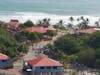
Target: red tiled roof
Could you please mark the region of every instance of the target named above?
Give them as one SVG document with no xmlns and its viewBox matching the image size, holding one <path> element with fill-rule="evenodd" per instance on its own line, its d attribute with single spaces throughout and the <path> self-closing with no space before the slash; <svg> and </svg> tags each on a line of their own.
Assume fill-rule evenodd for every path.
<svg viewBox="0 0 100 75">
<path fill-rule="evenodd" d="M 34 32 L 45 33 L 48 31 L 46 30 L 56 30 L 52 27 L 29 27 L 24 30 L 26 30 L 30 32 Z"/>
<path fill-rule="evenodd" d="M 38 58 L 31 60 L 30 60 L 27 62 L 33 66 L 64 66 L 62 64 L 57 61 L 54 60 L 47 57 L 38 57 Z"/>
<path fill-rule="evenodd" d="M 9 58 L 8 56 L 1 53 L 0 54 L 0 60 L 5 60 Z"/>
<path fill-rule="evenodd" d="M 46 33 L 46 29 L 42 27 L 29 27 L 25 29 L 30 32 L 37 32 L 42 33 Z"/>
<path fill-rule="evenodd" d="M 80 30 L 77 32 L 82 33 L 89 33 L 90 34 L 96 32 L 97 30 L 93 28 L 89 28 L 87 29 Z"/>
<path fill-rule="evenodd" d="M 89 28 L 100 28 L 100 26 L 89 26 Z"/>
</svg>

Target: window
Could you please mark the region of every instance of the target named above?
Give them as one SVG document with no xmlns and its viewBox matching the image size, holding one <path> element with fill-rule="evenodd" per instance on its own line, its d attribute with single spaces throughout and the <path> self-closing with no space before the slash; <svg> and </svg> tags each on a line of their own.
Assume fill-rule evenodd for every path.
<svg viewBox="0 0 100 75">
<path fill-rule="evenodd" d="M 44 69 L 44 67 L 40 67 L 40 69 Z"/>
<path fill-rule="evenodd" d="M 8 60 L 2 60 L 2 62 L 6 62 Z"/>
<path fill-rule="evenodd" d="M 51 69 L 51 67 L 47 67 L 47 69 Z"/>
<path fill-rule="evenodd" d="M 56 65 L 55 67 L 54 65 L 53 69 L 57 69 Z"/>
</svg>

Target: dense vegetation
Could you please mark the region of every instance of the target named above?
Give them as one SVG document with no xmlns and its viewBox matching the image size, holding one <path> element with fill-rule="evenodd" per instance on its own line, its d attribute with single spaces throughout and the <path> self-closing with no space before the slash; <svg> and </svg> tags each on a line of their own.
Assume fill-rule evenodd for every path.
<svg viewBox="0 0 100 75">
<path fill-rule="evenodd" d="M 64 64 L 65 68 L 67 63 L 70 64 L 77 64 L 75 63 L 89 67 L 91 67 L 100 68 L 100 53 L 99 55 L 100 51 L 100 32 L 95 32 L 97 33 L 90 34 L 78 35 L 74 35 L 76 34 L 72 35 L 68 34 L 60 38 L 58 38 L 58 40 L 54 42 L 54 45 L 48 45 L 49 49 L 50 47 L 50 52 L 49 52 L 51 57 L 58 59 L 60 59 L 60 61 Z"/>
<path fill-rule="evenodd" d="M 28 51 L 28 47 L 27 42 L 31 44 L 35 42 L 37 42 L 41 40 L 41 38 L 42 40 L 44 36 L 42 35 L 45 35 L 37 32 L 35 32 L 21 31 L 20 33 L 19 29 L 23 29 L 27 27 L 30 27 L 35 26 L 33 22 L 30 20 L 26 21 L 26 22 L 19 25 L 18 29 L 10 29 L 7 23 L 0 21 L 0 53 L 3 53 L 11 57 L 12 58 L 13 58 L 20 55 L 21 54 L 29 52 Z M 39 24 L 42 24 L 43 26 L 47 26 L 45 25 L 49 26 L 49 23 L 50 19 L 42 19 L 44 20 L 40 22 L 43 22 Z M 54 31 L 48 30 L 47 33 L 48 36 L 55 36 L 57 33 Z"/>
<path fill-rule="evenodd" d="M 19 43 L 19 42 L 15 40 L 14 36 L 5 29 L 1 28 L 0 29 L 0 53 L 2 53 L 6 54 L 12 58 L 13 58 L 18 55 L 20 55 L 20 53 L 27 53 L 28 49 L 28 48 L 25 44 L 21 43 Z"/>
<path fill-rule="evenodd" d="M 52 37 L 57 35 L 57 32 L 52 30 L 47 30 L 47 33 L 45 33 L 49 36 L 53 36 Z"/>
<path fill-rule="evenodd" d="M 20 32 L 20 33 L 16 35 L 16 40 L 23 42 L 28 40 L 29 41 L 35 42 L 42 39 L 43 38 L 43 34 L 35 32 L 31 32 L 31 33 L 27 31 L 24 31 Z"/>
<path fill-rule="evenodd" d="M 34 32 L 23 31 L 21 32 L 15 36 L 16 40 L 22 42 L 28 41 L 33 42 L 33 43 L 41 40 L 44 39 L 44 35 L 42 33 Z M 52 30 L 48 30 L 45 35 L 52 37 L 57 35 L 57 32 Z"/>
</svg>

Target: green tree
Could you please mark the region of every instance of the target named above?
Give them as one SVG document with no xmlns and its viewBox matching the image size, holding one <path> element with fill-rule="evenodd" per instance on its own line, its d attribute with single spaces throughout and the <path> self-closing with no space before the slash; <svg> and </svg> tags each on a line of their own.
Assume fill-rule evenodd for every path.
<svg viewBox="0 0 100 75">
<path fill-rule="evenodd" d="M 20 24 L 19 27 L 20 29 L 24 29 L 25 27 L 25 25 L 24 24 Z"/>
<path fill-rule="evenodd" d="M 87 41 L 88 45 L 93 48 L 100 48 L 100 32 L 95 32 L 97 33 L 92 33 L 94 34 L 90 35 L 90 37 Z"/>
<path fill-rule="evenodd" d="M 18 54 L 19 56 L 19 50 L 17 49 L 19 44 L 20 47 L 19 43 L 20 42 L 16 40 L 12 34 L 5 29 L 1 28 L 0 29 L 0 52 L 9 56 L 12 58 L 15 58 Z M 24 49 L 26 49 L 25 47 Z M 24 53 L 23 51 L 22 53 Z"/>
<path fill-rule="evenodd" d="M 50 26 L 50 18 L 46 19 L 48 18 L 44 18 L 42 21 L 42 25 L 46 27 Z"/>
<path fill-rule="evenodd" d="M 96 59 L 95 66 L 95 67 L 100 69 L 100 59 Z"/>
<path fill-rule="evenodd" d="M 68 23 L 67 26 L 69 29 L 72 29 L 73 25 L 74 24 Z"/>
<path fill-rule="evenodd" d="M 29 32 L 27 31 L 22 31 L 21 33 L 20 31 L 20 36 L 28 36 L 29 34 Z"/>
<path fill-rule="evenodd" d="M 79 28 L 80 29 L 84 29 L 88 28 L 88 23 L 85 19 L 84 21 L 80 23 L 77 25 Z"/>
<path fill-rule="evenodd" d="M 97 21 L 96 20 L 95 24 L 98 28 L 99 26 L 99 22 Z"/>
<path fill-rule="evenodd" d="M 28 51 L 28 46 L 24 44 L 20 44 L 17 49 L 19 52 L 27 53 Z"/>
<path fill-rule="evenodd" d="M 29 34 L 28 39 L 32 41 L 32 42 L 36 42 L 36 41 L 40 40 L 38 35 L 34 32 L 33 32 Z"/>
<path fill-rule="evenodd" d="M 66 36 L 61 37 L 63 38 L 58 38 L 58 40 L 54 42 L 54 45 L 59 49 L 64 51 L 65 53 L 70 55 L 71 54 L 79 52 L 78 51 L 78 43 L 74 40 L 76 39 L 72 39 L 70 36 L 69 38 Z"/>
<path fill-rule="evenodd" d="M 70 62 L 73 62 L 81 64 L 87 66 L 87 67 L 98 68 L 100 69 L 100 65 L 99 67 L 100 63 L 100 32 L 96 32 L 92 34 L 87 34 L 79 35 L 75 34 L 71 35 L 72 34 L 67 34 L 57 39 L 53 44 L 54 45 L 49 45 L 48 48 L 49 46 L 48 50 L 49 49 L 48 55 L 51 57 L 61 61 L 61 63 L 63 63 L 66 68 L 67 64 L 70 64 Z"/>
<path fill-rule="evenodd" d="M 85 20 L 83 16 L 80 17 L 81 20 Z"/>
<path fill-rule="evenodd" d="M 42 21 L 40 19 L 37 23 L 37 26 L 42 26 Z"/>
<path fill-rule="evenodd" d="M 43 34 L 41 33 L 35 32 L 39 38 L 39 39 L 43 39 Z"/>
<path fill-rule="evenodd" d="M 27 31 L 23 31 L 15 35 L 15 39 L 18 41 L 22 42 L 23 41 L 27 41 L 28 39 L 28 37 L 30 33 Z"/>
<path fill-rule="evenodd" d="M 25 22 L 24 25 L 26 27 L 30 27 L 34 26 L 33 22 L 30 20 L 29 20 Z"/>
<path fill-rule="evenodd" d="M 87 48 L 87 50 L 80 51 L 78 54 L 78 59 L 79 63 L 89 66 L 92 66 L 93 68 L 93 64 L 95 63 L 95 55 L 96 55 L 94 50 L 90 48 L 91 49 Z"/>
<path fill-rule="evenodd" d="M 68 19 L 72 22 L 74 21 L 74 18 L 72 16 Z"/>
<path fill-rule="evenodd" d="M 47 33 L 45 33 L 49 36 L 56 36 L 57 34 L 57 32 L 52 30 L 47 30 Z"/>
</svg>

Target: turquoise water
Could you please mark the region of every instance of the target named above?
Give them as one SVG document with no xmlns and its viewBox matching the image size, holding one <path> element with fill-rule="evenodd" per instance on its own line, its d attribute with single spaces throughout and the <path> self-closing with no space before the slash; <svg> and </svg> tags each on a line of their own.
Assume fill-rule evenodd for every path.
<svg viewBox="0 0 100 75">
<path fill-rule="evenodd" d="M 47 13 L 51 14 L 66 15 L 99 15 L 100 13 L 100 0 L 0 0 L 0 12 L 5 12 L 7 14 L 9 12 L 36 12 Z"/>
<path fill-rule="evenodd" d="M 17 19 L 21 21 L 19 22 L 24 22 L 28 20 L 31 20 L 36 23 L 37 21 L 45 18 L 49 18 L 51 19 L 51 23 L 53 23 L 53 24 L 58 22 L 58 21 L 62 19 L 64 22 L 64 23 L 68 24 L 70 22 L 68 21 L 70 16 L 72 16 L 76 19 L 80 17 L 80 16 L 84 16 L 85 18 L 89 18 L 90 22 L 90 25 L 94 25 L 95 21 L 99 21 L 97 20 L 100 19 L 100 0 L 0 0 L 0 20 L 9 22 L 12 19 Z M 76 25 L 77 23 L 77 19 L 74 24 Z"/>
</svg>

